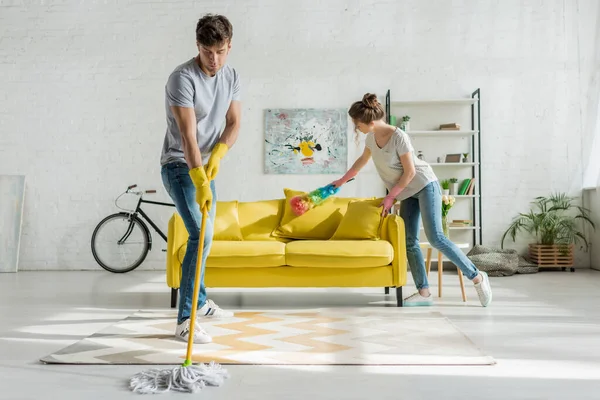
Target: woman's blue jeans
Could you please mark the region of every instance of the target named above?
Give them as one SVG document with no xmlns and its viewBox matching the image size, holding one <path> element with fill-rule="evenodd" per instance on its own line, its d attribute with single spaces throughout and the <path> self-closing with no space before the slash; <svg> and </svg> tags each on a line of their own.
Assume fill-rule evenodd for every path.
<svg viewBox="0 0 600 400">
<path fill-rule="evenodd" d="M 426 272 L 425 261 L 419 244 L 420 218 L 421 215 L 423 223 L 423 228 L 431 246 L 442 252 L 447 258 L 459 268 L 468 279 L 472 280 L 479 274 L 478 270 L 465 254 L 443 234 L 441 211 L 442 211 L 442 199 L 441 190 L 438 180 L 430 183 L 420 191 L 411 197 L 401 201 L 400 210 L 400 216 L 404 220 L 406 233 L 406 243 L 408 263 L 417 289 L 429 288 Z"/>
</svg>

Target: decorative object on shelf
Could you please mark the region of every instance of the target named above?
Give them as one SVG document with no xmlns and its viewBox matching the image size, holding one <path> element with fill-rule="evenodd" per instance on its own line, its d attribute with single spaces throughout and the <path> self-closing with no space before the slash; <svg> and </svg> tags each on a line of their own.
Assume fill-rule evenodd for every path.
<svg viewBox="0 0 600 400">
<path fill-rule="evenodd" d="M 441 157 L 437 157 L 437 163 L 441 163 L 442 161 L 441 162 Z"/>
<path fill-rule="evenodd" d="M 442 198 L 442 224 L 444 235 L 449 238 L 448 214 L 450 209 L 451 209 L 455 202 L 455 198 L 452 196 L 447 195 L 443 195 Z"/>
<path fill-rule="evenodd" d="M 558 193 L 545 197 L 537 197 L 530 203 L 535 206 L 527 213 L 521 213 L 513 219 L 511 224 L 502 236 L 501 247 L 504 248 L 504 241 L 509 234 L 514 243 L 517 233 L 524 231 L 536 237 L 536 243 L 529 244 L 529 259 L 538 266 L 551 267 L 570 267 L 573 272 L 574 257 L 573 253 L 574 245 L 581 242 L 587 250 L 589 243 L 585 236 L 585 231 L 579 229 L 579 221 L 587 223 L 595 230 L 594 222 L 589 218 L 589 209 L 574 204 L 575 198 L 562 193 Z"/>
<path fill-rule="evenodd" d="M 442 188 L 442 192 L 444 196 L 448 196 L 449 194 L 449 187 L 450 183 L 449 180 L 445 179 L 441 181 L 440 184 Z"/>
<path fill-rule="evenodd" d="M 464 179 L 460 186 L 458 190 L 458 195 L 473 195 L 474 193 L 475 179 L 473 178 L 466 178 L 468 179 Z"/>
<path fill-rule="evenodd" d="M 446 154 L 445 161 L 447 163 L 460 163 L 461 161 L 461 154 L 459 153 L 455 154 Z"/>
<path fill-rule="evenodd" d="M 390 118 L 389 124 L 390 122 L 390 125 L 396 126 L 397 122 L 397 117 L 393 115 L 390 115 L 389 120 Z"/>
<path fill-rule="evenodd" d="M 418 157 L 420 160 L 424 160 L 424 157 L 422 151 L 418 151 L 417 159 Z"/>
<path fill-rule="evenodd" d="M 458 179 L 456 178 L 451 178 L 449 179 L 450 187 L 450 195 L 458 195 Z"/>
<path fill-rule="evenodd" d="M 265 173 L 270 174 L 339 174 L 345 172 L 347 168 L 347 118 L 345 109 L 268 109 L 265 113 Z"/>
<path fill-rule="evenodd" d="M 439 130 L 460 130 L 461 125 L 457 123 L 449 123 L 445 124 L 440 124 Z"/>
<path fill-rule="evenodd" d="M 410 116 L 406 115 L 402 117 L 401 124 L 401 129 L 406 132 L 409 131 L 410 127 Z"/>
<path fill-rule="evenodd" d="M 461 154 L 463 155 L 462 161 L 463 163 L 467 163 L 468 161 L 468 157 L 469 153 L 465 153 Z"/>
</svg>

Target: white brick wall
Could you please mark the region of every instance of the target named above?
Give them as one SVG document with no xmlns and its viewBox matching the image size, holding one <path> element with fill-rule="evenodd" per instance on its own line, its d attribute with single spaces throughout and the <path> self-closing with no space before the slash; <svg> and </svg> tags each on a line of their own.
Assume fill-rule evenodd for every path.
<svg viewBox="0 0 600 400">
<path fill-rule="evenodd" d="M 104 216 L 115 211 L 113 199 L 131 183 L 159 190 L 156 199 L 168 200 L 161 183 L 158 160 L 164 132 L 163 87 L 170 70 L 195 54 L 194 24 L 204 12 L 225 13 L 234 24 L 234 40 L 230 63 L 238 69 L 243 79 L 243 122 L 239 140 L 222 165 L 219 198 L 247 200 L 280 197 L 284 186 L 310 189 L 332 180 L 332 176 L 267 176 L 263 174 L 263 109 L 271 107 L 347 107 L 368 90 L 383 95 L 389 87 L 399 98 L 463 97 L 479 86 L 483 92 L 484 212 L 484 238 L 487 244 L 496 245 L 509 217 L 524 209 L 532 197 L 560 189 L 579 194 L 582 177 L 581 160 L 587 158 L 585 129 L 589 84 L 592 75 L 598 6 L 596 1 L 445 1 L 441 0 L 315 1 L 173 1 L 167 2 L 0 1 L 0 173 L 28 175 L 20 269 L 97 269 L 88 245 L 94 225 Z M 382 194 L 371 170 L 345 192 L 349 195 Z M 155 249 L 142 268 L 164 269 L 164 254 Z M 147 207 L 165 228 L 170 210 Z M 357 153 L 350 148 L 350 163 Z"/>
</svg>

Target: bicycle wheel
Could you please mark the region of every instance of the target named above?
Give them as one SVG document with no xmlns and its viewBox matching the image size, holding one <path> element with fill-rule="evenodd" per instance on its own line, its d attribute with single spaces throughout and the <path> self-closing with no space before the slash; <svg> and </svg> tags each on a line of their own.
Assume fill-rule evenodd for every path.
<svg viewBox="0 0 600 400">
<path fill-rule="evenodd" d="M 138 217 L 131 217 L 126 213 L 117 213 L 109 216 L 104 219 L 98 224 L 93 233 L 91 241 L 91 247 L 93 255 L 95 259 L 101 267 L 110 272 L 117 273 L 123 273 L 131 271 L 138 267 L 145 259 L 149 250 L 149 241 L 150 241 L 148 229 L 144 223 Z"/>
</svg>

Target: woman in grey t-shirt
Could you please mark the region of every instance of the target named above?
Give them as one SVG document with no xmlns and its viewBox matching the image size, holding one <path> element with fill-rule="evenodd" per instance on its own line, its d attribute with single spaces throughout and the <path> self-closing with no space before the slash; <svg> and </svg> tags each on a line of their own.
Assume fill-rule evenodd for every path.
<svg viewBox="0 0 600 400">
<path fill-rule="evenodd" d="M 441 209 L 442 198 L 439 182 L 429 164 L 415 157 L 413 147 L 407 134 L 398 128 L 384 122 L 385 112 L 375 95 L 367 93 L 362 100 L 353 103 L 349 110 L 349 114 L 355 125 L 355 129 L 367 135 L 364 152 L 342 178 L 333 182 L 334 186 L 340 186 L 355 176 L 367 163 L 372 158 L 378 173 L 388 190 L 388 194 L 382 202 L 383 214 L 386 215 L 396 200 L 400 200 L 400 215 L 405 224 L 407 256 L 413 278 L 418 291 L 404 300 L 404 306 L 427 306 L 433 304 L 433 296 L 430 294 L 423 255 L 419 244 L 419 216 L 423 221 L 423 227 L 431 245 L 449 258 L 463 273 L 467 278 L 473 281 L 481 303 L 484 307 L 489 305 L 492 299 L 492 292 L 487 273 L 478 270 L 460 249 L 444 235 L 442 227 Z"/>
</svg>

